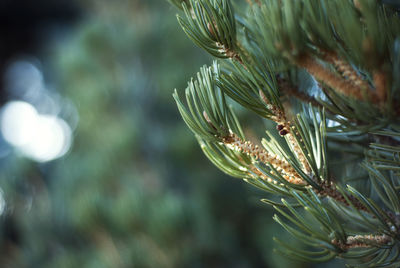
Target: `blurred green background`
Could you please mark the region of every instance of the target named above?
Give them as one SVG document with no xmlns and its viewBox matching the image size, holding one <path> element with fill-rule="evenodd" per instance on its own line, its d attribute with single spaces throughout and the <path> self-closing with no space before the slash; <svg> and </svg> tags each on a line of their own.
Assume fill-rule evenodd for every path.
<svg viewBox="0 0 400 268">
<path fill-rule="evenodd" d="M 266 194 L 239 180 L 227 177 L 210 163 L 202 153 L 194 138 L 181 119 L 171 95 L 175 87 L 182 94 L 187 82 L 198 70 L 201 65 L 211 63 L 211 59 L 188 40 L 176 21 L 175 15 L 178 11 L 163 0 L 87 0 L 72 2 L 37 1 L 28 5 L 28 1 L 20 1 L 21 11 L 15 1 L 6 1 L 0 5 L 0 14 L 13 11 L 0 31 L 7 45 L 0 45 L 2 85 L 2 137 L 0 141 L 0 213 L 0 267 L 274 267 L 309 267 L 305 264 L 292 263 L 273 252 L 272 236 L 286 237 L 280 227 L 271 220 L 274 211 L 259 201 Z M 42 133 L 32 121 L 22 124 L 27 116 L 11 114 L 10 103 L 27 111 L 33 107 L 40 116 L 47 115 L 58 122 L 62 120 L 65 131 L 62 149 L 52 154 L 56 141 L 48 145 L 54 127 L 49 127 L 51 134 Z M 16 138 L 26 139 L 22 146 Z M 35 144 L 27 147 L 27 141 Z"/>
</svg>

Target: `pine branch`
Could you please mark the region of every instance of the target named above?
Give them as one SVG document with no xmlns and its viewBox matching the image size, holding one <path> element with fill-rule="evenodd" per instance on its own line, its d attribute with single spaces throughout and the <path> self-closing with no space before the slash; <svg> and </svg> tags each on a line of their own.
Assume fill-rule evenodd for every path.
<svg viewBox="0 0 400 268">
<path fill-rule="evenodd" d="M 355 71 L 353 67 L 344 60 L 339 57 L 338 54 L 332 51 L 324 51 L 322 55 L 322 59 L 327 62 L 333 65 L 337 71 L 341 74 L 344 79 L 349 81 L 355 86 L 359 88 L 363 91 L 368 91 L 375 90 L 375 93 L 370 95 L 370 100 L 375 103 L 383 104 L 386 99 L 388 82 L 386 73 L 384 71 L 377 69 L 372 72 L 375 89 L 371 88 L 367 81 L 366 81 Z"/>
<path fill-rule="evenodd" d="M 276 216 L 275 220 L 294 236 L 317 250 L 313 251 L 301 250 L 281 242 L 294 257 L 308 261 L 326 261 L 338 256 L 348 259 L 354 258 L 359 263 L 372 266 L 383 266 L 399 262 L 400 201 L 399 196 L 400 150 L 395 143 L 390 144 L 377 140 L 365 154 L 365 160 L 361 166 L 364 179 L 369 178 L 365 188 L 348 185 L 342 189 L 342 181 L 347 180 L 340 171 L 330 172 L 332 161 L 328 161 L 328 156 L 338 157 L 334 151 L 328 148 L 327 129 L 349 145 L 346 151 L 358 154 L 357 161 L 361 162 L 368 145 L 367 137 L 375 131 L 391 130 L 386 133 L 396 142 L 399 138 L 395 135 L 400 129 L 395 114 L 399 81 L 396 77 L 400 64 L 400 51 L 394 40 L 400 39 L 400 21 L 397 15 L 386 7 L 371 0 L 357 1 L 338 0 L 333 1 L 313 0 L 283 1 L 279 0 L 261 1 L 248 0 L 249 12 L 242 16 L 235 16 L 228 0 L 189 0 L 190 10 L 183 5 L 187 20 L 179 19 L 182 28 L 193 41 L 217 58 L 228 59 L 222 72 L 215 63 L 213 68 L 202 69 L 196 80 L 190 82 L 186 91 L 186 107 L 175 92 L 174 96 L 183 118 L 198 139 L 205 154 L 215 165 L 228 174 L 240 178 L 270 193 L 289 198 L 288 202 L 267 201 L 295 227 L 289 225 Z M 227 97 L 264 118 L 274 121 L 278 132 L 284 139 L 279 138 L 270 128 L 267 132 L 268 139 L 262 139 L 263 148 L 246 140 L 237 119 L 227 104 Z M 328 99 L 317 101 L 283 78 L 287 74 L 295 74 L 303 68 L 320 83 Z M 290 107 L 285 107 L 281 100 L 284 96 L 295 97 L 298 101 L 311 104 L 294 118 L 289 118 Z M 329 118 L 339 125 L 328 128 L 324 111 L 329 109 Z M 297 210 L 300 206 L 304 208 L 304 213 L 313 219 L 313 224 Z M 242 26 L 243 30 L 236 36 L 236 25 Z M 343 169 L 356 162 L 344 163 Z M 357 142 L 357 137 L 365 137 L 363 142 Z M 371 186 L 372 196 L 366 189 Z M 366 71 L 361 74 L 358 69 Z"/>
<path fill-rule="evenodd" d="M 323 51 L 322 55 L 322 59 L 327 62 L 333 65 L 337 71 L 341 74 L 343 78 L 350 81 L 353 85 L 362 89 L 365 90 L 370 88 L 369 84 L 358 74 L 350 64 L 341 58 L 339 56 L 336 52 L 332 51 Z"/>
<path fill-rule="evenodd" d="M 279 172 L 282 172 L 283 177 L 289 182 L 293 184 L 305 185 L 305 182 L 292 166 L 286 161 L 278 156 L 270 153 L 249 141 L 245 141 L 241 139 L 234 133 L 230 133 L 230 135 L 222 138 L 222 142 L 226 145 L 230 146 L 235 149 L 246 154 L 251 156 L 267 165 L 270 164 Z"/>
<path fill-rule="evenodd" d="M 262 99 L 266 104 L 268 108 L 274 115 L 270 118 L 277 123 L 277 129 L 281 136 L 286 136 L 294 151 L 297 157 L 301 163 L 304 171 L 308 174 L 310 174 L 311 170 L 307 161 L 301 149 L 300 150 L 300 145 L 294 137 L 293 135 L 294 128 L 286 118 L 285 111 L 280 108 L 276 106 L 271 104 L 260 89 L 259 93 Z"/>
<path fill-rule="evenodd" d="M 362 101 L 366 101 L 368 100 L 376 102 L 378 99 L 371 92 L 362 90 L 361 88 L 348 81 L 344 79 L 339 77 L 333 73 L 324 66 L 316 61 L 317 60 L 310 55 L 304 55 L 294 60 L 297 65 L 306 70 L 320 82 L 337 91 L 342 94 Z"/>
<path fill-rule="evenodd" d="M 325 180 L 326 181 L 322 181 L 319 185 L 320 186 L 322 190 L 315 189 L 314 191 L 320 196 L 323 197 L 329 197 L 337 201 L 346 206 L 353 206 L 355 209 L 369 213 L 371 212 L 359 201 L 355 198 L 353 196 L 349 195 L 344 196 L 336 187 L 335 183 L 333 181 L 329 181 Z"/>
<path fill-rule="evenodd" d="M 369 248 L 374 247 L 385 246 L 393 242 L 392 238 L 391 237 L 384 234 L 382 235 L 361 235 L 349 236 L 347 237 L 345 242 L 339 241 L 336 239 L 332 239 L 332 244 L 336 245 L 339 248 L 344 251 L 348 251 L 349 249 L 360 248 Z"/>
</svg>

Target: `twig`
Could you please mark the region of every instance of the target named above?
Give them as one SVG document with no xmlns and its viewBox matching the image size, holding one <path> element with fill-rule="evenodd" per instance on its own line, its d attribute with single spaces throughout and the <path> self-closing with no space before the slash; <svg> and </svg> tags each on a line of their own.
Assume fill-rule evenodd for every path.
<svg viewBox="0 0 400 268">
<path fill-rule="evenodd" d="M 282 159 L 278 156 L 270 153 L 249 141 L 244 141 L 236 134 L 231 131 L 229 135 L 221 138 L 221 142 L 230 147 L 248 155 L 249 155 L 265 164 L 270 164 L 279 172 L 281 172 L 282 177 L 291 183 L 296 184 L 302 185 L 306 185 L 306 183 L 299 175 L 295 170 L 286 160 Z M 255 174 L 271 183 L 277 184 L 277 181 L 267 177 L 259 170 L 253 166 L 249 166 L 250 170 Z M 203 110 L 203 115 L 208 124 L 213 128 L 216 129 L 209 118 L 208 114 Z"/>
<path fill-rule="evenodd" d="M 294 128 L 291 124 L 287 119 L 284 111 L 278 107 L 272 105 L 261 90 L 259 92 L 261 98 L 267 106 L 270 111 L 275 115 L 270 118 L 277 123 L 277 129 L 281 136 L 286 136 L 296 156 L 299 160 L 303 167 L 303 169 L 309 176 L 311 173 L 311 169 L 297 141 L 293 135 Z"/>
<path fill-rule="evenodd" d="M 341 58 L 339 56 L 336 52 L 330 51 L 323 51 L 323 54 L 322 59 L 327 62 L 333 65 L 336 70 L 342 75 L 342 77 L 346 79 L 352 83 L 356 86 L 359 87 L 364 90 L 371 89 L 370 85 L 365 81 L 361 75 L 359 75 L 349 63 Z"/>
<path fill-rule="evenodd" d="M 242 58 L 239 52 L 234 49 L 230 48 L 227 48 L 222 44 L 218 42 L 216 44 L 219 49 L 219 51 L 226 55 L 228 58 L 238 61 L 247 71 L 247 68 L 244 63 Z M 236 43 L 237 46 L 240 43 Z"/>
<path fill-rule="evenodd" d="M 286 160 L 282 159 L 278 156 L 268 152 L 264 149 L 256 145 L 249 141 L 245 141 L 241 139 L 234 133 L 230 133 L 230 135 L 222 138 L 222 142 L 226 145 L 230 146 L 239 151 L 246 154 L 251 156 L 265 164 L 271 164 L 277 171 L 282 173 L 287 181 L 294 184 L 302 185 L 306 185 L 306 183 L 300 176 L 296 171 Z"/>
<path fill-rule="evenodd" d="M 321 64 L 316 61 L 312 56 L 307 54 L 300 57 L 295 60 L 295 62 L 298 66 L 303 68 L 316 78 L 317 80 L 335 90 L 347 96 L 350 96 L 356 99 L 361 100 L 365 100 L 364 94 L 369 99 L 374 100 L 375 98 L 371 92 L 362 92 L 361 88 L 346 80 L 336 75 L 331 71 Z M 366 95 L 369 93 L 371 95 Z"/>
<path fill-rule="evenodd" d="M 370 213 L 370 211 L 358 200 L 352 196 L 346 195 L 346 197 L 340 192 L 338 191 L 334 182 L 325 180 L 320 183 L 319 184 L 322 189 L 323 190 L 315 190 L 315 191 L 318 195 L 323 197 L 327 196 L 347 206 L 353 205 L 357 210 L 359 210 Z M 350 203 L 346 200 L 349 199 Z"/>
<path fill-rule="evenodd" d="M 385 72 L 384 72 L 380 70 L 374 70 L 373 73 L 373 79 L 376 90 L 376 94 L 377 98 L 376 102 L 383 103 L 386 99 L 386 98 L 387 78 Z"/>
<path fill-rule="evenodd" d="M 244 64 L 242 59 L 240 56 L 239 52 L 238 52 L 231 48 L 226 47 L 225 45 L 219 42 L 215 42 L 215 43 L 218 48 L 219 52 L 225 55 L 229 58 L 235 60 L 236 60 L 241 64 L 243 65 Z M 207 27 L 211 35 L 215 38 L 216 38 L 216 34 L 214 30 L 218 31 L 218 28 L 215 22 L 214 20 L 212 24 L 208 22 L 207 25 Z"/>
<path fill-rule="evenodd" d="M 392 242 L 392 238 L 391 237 L 384 234 L 382 235 L 374 235 L 368 234 L 370 235 L 361 235 L 349 236 L 347 237 L 345 242 L 343 241 L 338 241 L 337 239 L 333 239 L 331 242 L 342 250 L 347 251 L 348 249 L 357 248 L 366 248 L 386 245 Z"/>
</svg>

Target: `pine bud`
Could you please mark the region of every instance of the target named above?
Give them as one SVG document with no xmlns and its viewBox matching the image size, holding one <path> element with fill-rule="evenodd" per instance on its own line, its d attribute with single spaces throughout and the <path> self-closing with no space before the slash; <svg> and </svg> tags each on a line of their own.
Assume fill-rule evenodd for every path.
<svg viewBox="0 0 400 268">
<path fill-rule="evenodd" d="M 287 133 L 288 135 L 288 131 L 285 129 L 281 129 L 283 130 L 280 130 L 279 134 L 282 136 L 286 135 Z"/>
</svg>

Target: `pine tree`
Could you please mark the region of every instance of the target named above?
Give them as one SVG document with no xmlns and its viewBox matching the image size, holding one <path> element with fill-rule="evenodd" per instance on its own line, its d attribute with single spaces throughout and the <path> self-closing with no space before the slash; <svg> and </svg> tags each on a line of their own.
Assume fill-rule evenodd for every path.
<svg viewBox="0 0 400 268">
<path fill-rule="evenodd" d="M 194 134 L 206 156 L 222 171 L 266 191 L 269 198 L 262 201 L 273 206 L 277 213 L 273 219 L 294 237 L 304 243 L 304 248 L 294 248 L 290 243 L 274 238 L 281 254 L 304 261 L 323 262 L 336 258 L 345 258 L 348 264 L 365 267 L 400 266 L 400 120 L 400 19 L 394 5 L 376 0 L 250 0 L 232 3 L 228 0 L 169 0 L 185 13 L 178 16 L 179 25 L 193 42 L 218 59 L 209 67 L 203 67 L 194 79 L 190 80 L 183 100 L 175 90 L 174 97 L 183 119 Z M 261 144 L 246 138 L 233 108 L 237 103 L 264 119 L 274 122 L 275 126 L 267 128 Z"/>
</svg>

